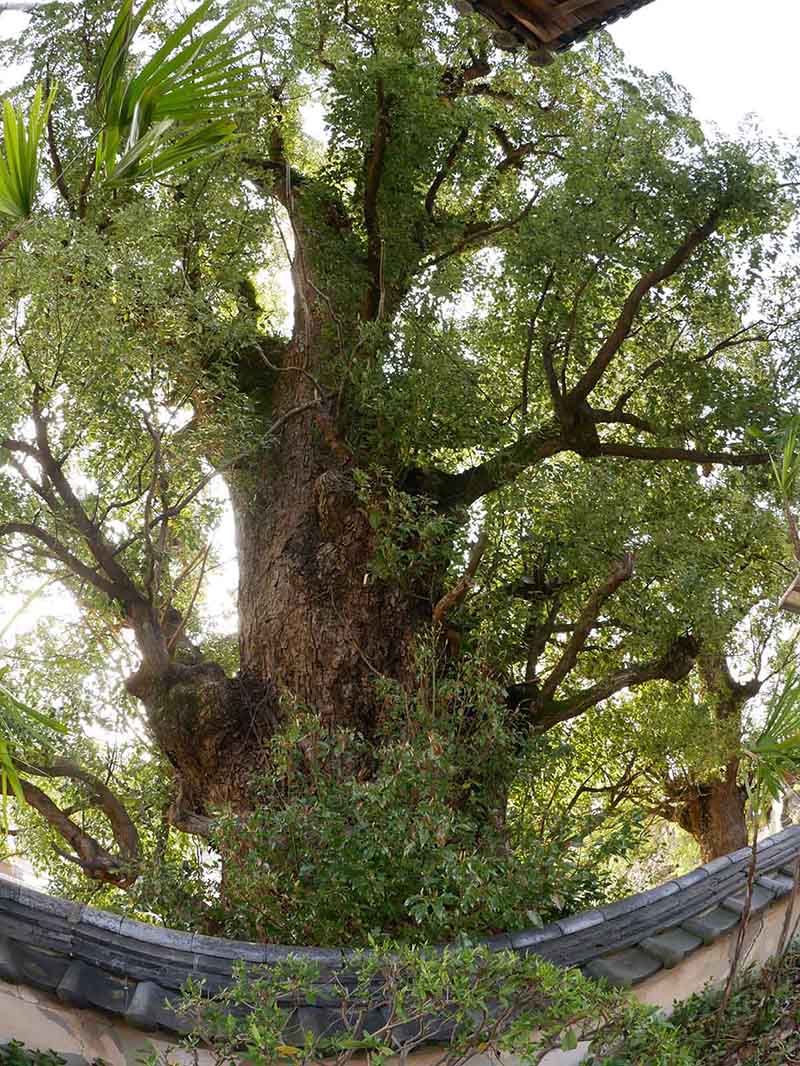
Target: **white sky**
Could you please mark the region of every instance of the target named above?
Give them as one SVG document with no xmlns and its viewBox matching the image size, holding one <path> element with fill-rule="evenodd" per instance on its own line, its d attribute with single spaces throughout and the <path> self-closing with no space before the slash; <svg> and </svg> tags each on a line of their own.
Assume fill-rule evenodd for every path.
<svg viewBox="0 0 800 1066">
<path fill-rule="evenodd" d="M 800 134 L 800 111 L 798 107 L 800 4 L 797 0 L 764 0 L 755 6 L 751 0 L 656 0 L 613 26 L 610 32 L 631 61 L 651 73 L 664 70 L 693 93 L 696 112 L 701 119 L 716 122 L 725 132 L 734 132 L 740 120 L 748 113 L 758 113 L 766 129 L 794 136 Z"/>
</svg>

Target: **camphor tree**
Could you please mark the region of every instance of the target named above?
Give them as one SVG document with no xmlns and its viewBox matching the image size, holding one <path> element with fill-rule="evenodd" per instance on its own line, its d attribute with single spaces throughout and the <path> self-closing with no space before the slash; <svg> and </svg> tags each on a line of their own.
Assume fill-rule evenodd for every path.
<svg viewBox="0 0 800 1066">
<path fill-rule="evenodd" d="M 169 5 L 149 4 L 134 47 L 129 7 L 115 24 L 103 3 L 46 5 L 3 55 L 28 64 L 20 102 L 39 84 L 55 94 L 41 140 L 49 158 L 31 217 L 10 220 L 0 267 L 3 331 L 0 394 L 0 530 L 9 588 L 32 573 L 55 578 L 73 593 L 86 621 L 85 642 L 135 640 L 137 662 L 126 683 L 170 782 L 165 818 L 184 833 L 212 835 L 218 815 L 241 819 L 287 790 L 259 788 L 281 736 L 294 738 L 284 769 L 293 784 L 314 772 L 323 736 L 328 767 L 359 789 L 378 773 L 388 736 L 414 732 L 396 708 L 432 714 L 414 740 L 462 761 L 436 779 L 454 823 L 468 814 L 474 854 L 504 855 L 509 803 L 529 740 L 631 688 L 685 679 L 701 650 L 701 636 L 745 596 L 754 536 L 773 548 L 769 510 L 754 507 L 768 453 L 746 430 L 775 434 L 795 384 L 796 297 L 780 259 L 793 216 L 793 159 L 752 131 L 737 142 L 705 137 L 680 89 L 632 70 L 603 36 L 542 72 L 492 47 L 480 19 L 460 16 L 443 0 L 297 0 L 278 8 L 255 1 L 232 10 L 203 8 L 193 24 L 173 30 Z M 140 869 L 137 829 L 117 791 L 78 762 L 19 755 L 26 795 L 92 879 L 130 886 Z M 208 534 L 218 509 L 205 491 L 215 476 L 225 481 L 234 515 L 239 568 L 238 655 L 209 640 L 196 616 L 209 566 Z M 59 780 L 82 788 L 107 821 L 87 824 L 57 800 Z M 437 700 L 435 679 L 456 677 L 467 662 L 474 692 Z M 222 890 L 247 849 L 229 833 Z M 292 305 L 286 313 L 276 279 L 289 261 Z M 223 34 L 201 35 L 212 15 L 234 18 Z M 437 668 L 420 677 L 420 648 L 426 640 Z M 309 116 L 324 119 L 324 144 L 308 134 Z M 583 536 L 593 513 L 603 516 L 603 536 Z M 299 707 L 320 735 L 294 730 Z"/>
</svg>

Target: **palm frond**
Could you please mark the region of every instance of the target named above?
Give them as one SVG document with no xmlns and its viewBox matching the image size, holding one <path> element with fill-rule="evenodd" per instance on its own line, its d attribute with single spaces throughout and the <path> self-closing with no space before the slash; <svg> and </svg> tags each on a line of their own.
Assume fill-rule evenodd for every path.
<svg viewBox="0 0 800 1066">
<path fill-rule="evenodd" d="M 770 460 L 774 478 L 783 503 L 792 503 L 795 499 L 800 481 L 800 450 L 797 446 L 800 442 L 800 421 L 796 416 L 788 422 L 783 439 L 783 447 L 778 459 L 770 455 Z"/>
<path fill-rule="evenodd" d="M 38 190 L 39 150 L 41 140 L 56 91 L 55 85 L 45 99 L 41 85 L 37 88 L 26 119 L 21 109 L 16 109 L 8 99 L 3 102 L 3 144 L 0 153 L 0 213 L 17 222 L 29 217 L 32 212 Z"/>
<path fill-rule="evenodd" d="M 103 126 L 96 153 L 96 175 L 110 185 L 124 184 L 178 170 L 218 152 L 236 133 L 231 114 L 240 98 L 247 92 L 248 72 L 236 61 L 233 42 L 226 38 L 225 31 L 236 14 L 235 8 L 204 32 L 194 35 L 208 16 L 213 0 L 203 0 L 195 11 L 180 22 L 137 74 L 130 74 L 132 40 L 154 0 L 146 0 L 135 15 L 130 0 L 123 0 L 111 31 L 101 63 L 96 90 L 96 102 Z"/>
<path fill-rule="evenodd" d="M 758 735 L 745 746 L 745 754 L 750 763 L 750 785 L 751 799 L 758 808 L 760 813 L 765 813 L 770 803 L 778 798 L 784 790 L 787 776 L 798 772 L 800 768 L 800 676 L 796 670 L 792 670 L 781 687 L 777 689 L 769 701 L 765 721 Z"/>
</svg>

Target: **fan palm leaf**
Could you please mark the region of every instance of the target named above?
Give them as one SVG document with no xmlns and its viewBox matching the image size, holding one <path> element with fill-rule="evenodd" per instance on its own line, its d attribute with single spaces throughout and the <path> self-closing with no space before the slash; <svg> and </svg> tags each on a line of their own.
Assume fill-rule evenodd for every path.
<svg viewBox="0 0 800 1066">
<path fill-rule="evenodd" d="M 14 222 L 19 222 L 31 215 L 38 190 L 39 148 L 56 90 L 54 86 L 46 98 L 40 85 L 36 91 L 26 118 L 21 109 L 16 108 L 8 99 L 3 102 L 3 142 L 0 154 L 0 213 Z"/>
<path fill-rule="evenodd" d="M 130 75 L 131 45 L 143 19 L 153 6 L 153 0 L 146 0 L 135 14 L 132 0 L 123 0 L 111 31 L 100 66 L 96 91 L 96 102 L 103 125 L 96 153 L 96 174 L 109 184 L 122 184 L 182 169 L 220 150 L 236 133 L 230 114 L 247 87 L 247 71 L 237 64 L 232 43 L 224 33 L 236 14 L 235 10 L 203 32 L 197 32 L 209 15 L 212 0 L 204 0 L 195 11 L 180 22 L 138 72 Z"/>
<path fill-rule="evenodd" d="M 760 731 L 745 747 L 745 754 L 750 764 L 749 773 L 749 788 L 751 799 L 761 814 L 765 813 L 770 803 L 779 797 L 784 790 L 787 776 L 798 772 L 800 768 L 800 676 L 796 670 L 792 670 L 781 687 L 773 695 L 768 704 L 765 721 Z"/>
</svg>

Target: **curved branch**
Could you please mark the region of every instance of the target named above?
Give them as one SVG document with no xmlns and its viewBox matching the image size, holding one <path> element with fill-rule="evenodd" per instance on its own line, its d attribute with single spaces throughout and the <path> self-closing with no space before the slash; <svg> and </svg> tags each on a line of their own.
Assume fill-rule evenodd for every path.
<svg viewBox="0 0 800 1066">
<path fill-rule="evenodd" d="M 682 461 L 700 465 L 715 464 L 736 467 L 762 466 L 770 462 L 767 452 L 731 453 L 689 448 L 663 447 L 576 439 L 579 434 L 567 434 L 558 422 L 553 421 L 523 436 L 488 459 L 455 474 L 433 469 L 415 469 L 409 472 L 405 481 L 406 491 L 426 495 L 436 500 L 442 509 L 448 510 L 468 506 L 484 496 L 512 482 L 526 470 L 561 452 L 572 451 L 587 458 L 619 457 L 645 461 Z"/>
<path fill-rule="evenodd" d="M 450 149 L 444 163 L 433 179 L 425 198 L 425 210 L 428 217 L 433 217 L 436 197 L 440 188 L 447 178 L 469 136 L 469 127 L 462 127 L 455 142 Z"/>
<path fill-rule="evenodd" d="M 715 452 L 696 449 L 632 445 L 609 443 L 601 443 L 599 455 L 611 457 L 622 457 L 650 461 L 660 461 L 673 460 L 686 461 L 698 464 L 715 464 L 739 467 L 747 467 L 769 463 L 769 455 L 765 453 L 745 453 L 739 454 L 724 452 Z"/>
<path fill-rule="evenodd" d="M 51 778 L 66 778 L 83 784 L 90 792 L 94 805 L 100 809 L 109 821 L 118 851 L 116 855 L 107 850 L 93 837 L 82 829 L 39 788 L 24 778 L 20 778 L 20 785 L 26 802 L 40 813 L 56 831 L 73 849 L 75 854 L 58 853 L 79 865 L 89 878 L 100 882 L 114 884 L 122 888 L 130 887 L 137 880 L 141 856 L 138 832 L 123 804 L 105 784 L 87 770 L 67 760 L 60 759 L 45 768 L 20 763 L 20 770 L 29 774 Z"/>
<path fill-rule="evenodd" d="M 578 716 L 617 693 L 656 680 L 667 680 L 675 683 L 686 678 L 693 668 L 701 644 L 690 635 L 676 639 L 663 657 L 642 663 L 636 663 L 611 673 L 596 683 L 563 700 L 543 700 L 535 683 L 524 683 L 512 685 L 506 689 L 509 707 L 521 709 L 536 732 L 545 732 L 556 725 Z"/>
<path fill-rule="evenodd" d="M 636 315 L 645 296 L 654 288 L 677 273 L 691 257 L 697 248 L 716 231 L 722 212 L 718 206 L 709 215 L 703 223 L 690 232 L 671 257 L 641 277 L 629 294 L 611 332 L 579 381 L 569 393 L 570 402 L 577 403 L 586 400 L 601 379 L 609 365 L 628 337 Z"/>
<path fill-rule="evenodd" d="M 0 523 L 0 537 L 16 534 L 39 541 L 47 547 L 51 556 L 59 560 L 73 573 L 113 599 L 117 598 L 117 588 L 72 553 L 52 535 L 33 523 L 17 522 Z"/>
<path fill-rule="evenodd" d="M 437 470 L 415 469 L 409 472 L 405 480 L 406 491 L 429 496 L 436 500 L 444 510 L 468 506 L 483 496 L 514 480 L 525 470 L 552 456 L 569 449 L 569 444 L 563 439 L 561 426 L 554 420 L 526 434 L 481 463 L 455 474 Z"/>
<path fill-rule="evenodd" d="M 541 699 L 548 700 L 552 698 L 561 683 L 575 667 L 578 656 L 596 623 L 602 606 L 617 590 L 620 586 L 632 577 L 634 570 L 634 556 L 630 553 L 626 553 L 613 569 L 604 583 L 598 587 L 590 597 L 580 614 L 575 629 L 558 662 L 541 686 Z"/>
</svg>

